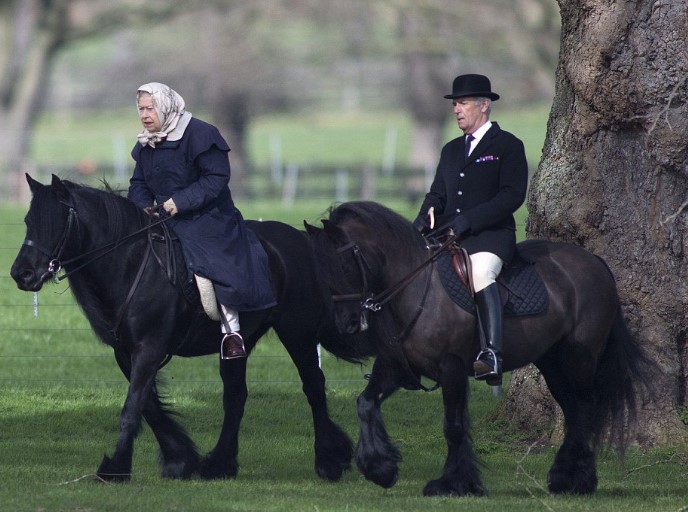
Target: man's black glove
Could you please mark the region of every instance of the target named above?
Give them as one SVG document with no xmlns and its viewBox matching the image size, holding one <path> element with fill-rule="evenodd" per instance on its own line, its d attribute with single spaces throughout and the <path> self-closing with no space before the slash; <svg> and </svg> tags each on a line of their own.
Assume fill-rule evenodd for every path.
<svg viewBox="0 0 688 512">
<path fill-rule="evenodd" d="M 420 233 L 425 234 L 431 230 L 429 222 L 429 219 L 427 215 L 420 215 L 413 221 L 413 225 Z"/>
<path fill-rule="evenodd" d="M 467 218 L 463 215 L 457 215 L 452 222 L 452 228 L 455 234 L 459 237 L 468 233 L 471 229 L 470 224 Z"/>
</svg>

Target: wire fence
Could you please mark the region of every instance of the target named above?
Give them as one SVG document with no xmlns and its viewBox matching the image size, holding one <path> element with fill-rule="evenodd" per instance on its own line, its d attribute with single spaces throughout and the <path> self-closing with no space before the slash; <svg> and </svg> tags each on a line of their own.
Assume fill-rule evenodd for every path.
<svg viewBox="0 0 688 512">
<path fill-rule="evenodd" d="M 22 387 L 54 385 L 85 386 L 127 384 L 115 361 L 112 350 L 100 343 L 79 306 L 72 297 L 66 282 L 57 290 L 46 285 L 38 294 L 20 291 L 9 274 L 10 265 L 22 245 L 20 240 L 16 245 L 0 246 L 0 262 L 6 262 L 6 271 L 0 274 L 0 378 L 1 385 Z M 262 338 L 248 360 L 247 383 L 251 386 L 293 386 L 299 389 L 301 384 L 297 371 L 288 354 L 272 331 Z M 193 358 L 194 364 L 184 358 L 173 358 L 170 372 L 166 366 L 162 373 L 166 380 L 174 380 L 175 385 L 200 385 L 220 383 L 215 355 Z M 327 377 L 328 387 L 363 389 L 366 366 L 352 365 L 338 360 L 323 349 L 320 353 L 322 367 Z M 24 231 L 23 223 L 0 223 L 0 231 Z"/>
</svg>

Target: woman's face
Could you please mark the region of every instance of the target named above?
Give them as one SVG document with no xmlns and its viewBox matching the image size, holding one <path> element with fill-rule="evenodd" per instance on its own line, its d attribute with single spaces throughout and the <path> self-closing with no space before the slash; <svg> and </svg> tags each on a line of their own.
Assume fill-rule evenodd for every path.
<svg viewBox="0 0 688 512">
<path fill-rule="evenodd" d="M 149 132 L 154 133 L 159 131 L 161 127 L 161 123 L 155 108 L 154 108 L 152 96 L 147 93 L 140 93 L 138 99 L 138 110 L 140 119 L 144 128 Z"/>
</svg>

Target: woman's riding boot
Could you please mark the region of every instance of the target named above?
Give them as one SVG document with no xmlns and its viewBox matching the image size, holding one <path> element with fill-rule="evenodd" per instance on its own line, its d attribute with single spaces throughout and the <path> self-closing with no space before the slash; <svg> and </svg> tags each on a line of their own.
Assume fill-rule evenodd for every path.
<svg viewBox="0 0 688 512">
<path fill-rule="evenodd" d="M 222 313 L 221 317 L 222 327 L 224 334 L 221 342 L 220 353 L 220 360 L 226 360 L 247 357 L 244 344 L 243 338 L 239 332 L 240 325 L 239 322 L 239 313 L 234 309 L 219 303 Z"/>
<path fill-rule="evenodd" d="M 501 385 L 502 363 L 502 333 L 503 311 L 500 294 L 497 283 L 493 283 L 474 295 L 480 323 L 486 341 L 487 347 L 481 351 L 473 365 L 476 379 L 481 380 L 487 380 L 490 385 Z"/>
</svg>

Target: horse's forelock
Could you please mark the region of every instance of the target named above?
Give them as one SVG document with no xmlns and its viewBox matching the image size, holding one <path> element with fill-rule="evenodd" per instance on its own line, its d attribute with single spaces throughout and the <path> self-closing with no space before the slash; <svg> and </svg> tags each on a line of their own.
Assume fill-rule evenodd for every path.
<svg viewBox="0 0 688 512">
<path fill-rule="evenodd" d="M 330 220 L 341 227 L 349 220 L 356 219 L 367 233 L 376 246 L 383 250 L 395 248 L 408 251 L 415 247 L 422 248 L 422 242 L 411 222 L 398 213 L 379 203 L 367 201 L 355 201 L 341 204 L 331 212 Z"/>
<path fill-rule="evenodd" d="M 311 239 L 316 258 L 319 264 L 316 266 L 316 270 L 319 274 L 319 280 L 327 289 L 341 292 L 343 288 L 347 284 L 346 277 L 342 275 L 342 271 L 339 258 L 337 251 L 338 247 L 334 246 L 327 233 L 323 230 Z"/>
<path fill-rule="evenodd" d="M 36 231 L 29 235 L 37 238 L 38 241 L 49 239 L 51 235 L 59 226 L 63 216 L 62 207 L 59 200 L 52 190 L 50 186 L 42 186 L 34 190 L 30 206 L 26 216 L 26 223 L 29 228 Z"/>
</svg>

